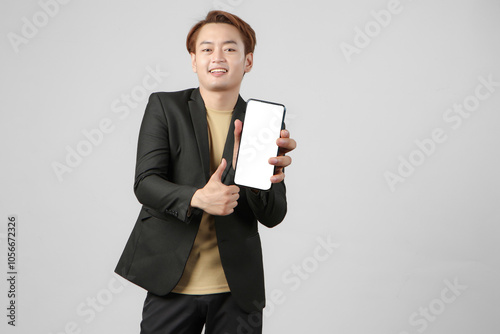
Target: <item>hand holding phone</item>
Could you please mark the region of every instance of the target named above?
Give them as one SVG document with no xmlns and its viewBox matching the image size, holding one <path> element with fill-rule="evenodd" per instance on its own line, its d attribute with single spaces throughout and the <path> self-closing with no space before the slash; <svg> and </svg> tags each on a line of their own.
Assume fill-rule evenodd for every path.
<svg viewBox="0 0 500 334">
<path fill-rule="evenodd" d="M 286 109 L 284 105 L 276 103 L 254 99 L 248 99 L 247 105 L 238 153 L 235 171 L 235 182 L 237 185 L 249 187 L 262 190 L 268 190 L 271 186 L 271 177 L 274 173 L 274 166 L 268 163 L 269 158 L 274 157 L 278 155 L 279 148 L 275 141 L 280 137 L 280 130 L 284 128 L 284 120 Z"/>
</svg>

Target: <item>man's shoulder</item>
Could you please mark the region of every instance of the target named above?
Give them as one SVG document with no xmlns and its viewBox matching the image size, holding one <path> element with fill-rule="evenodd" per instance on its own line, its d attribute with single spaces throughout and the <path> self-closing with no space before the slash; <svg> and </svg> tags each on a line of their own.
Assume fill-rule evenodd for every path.
<svg viewBox="0 0 500 334">
<path fill-rule="evenodd" d="M 177 117 L 189 113 L 191 109 L 191 100 L 196 99 L 197 101 L 197 93 L 200 89 L 194 88 L 184 90 L 167 92 L 157 92 L 151 93 L 146 109 L 145 113 L 162 113 L 169 118 L 170 117 Z"/>
<path fill-rule="evenodd" d="M 151 99 L 153 96 L 157 96 L 160 100 L 167 102 L 185 102 L 189 101 L 193 92 L 196 88 L 188 88 L 190 89 L 178 90 L 180 91 L 164 92 L 155 92 L 151 94 Z"/>
</svg>

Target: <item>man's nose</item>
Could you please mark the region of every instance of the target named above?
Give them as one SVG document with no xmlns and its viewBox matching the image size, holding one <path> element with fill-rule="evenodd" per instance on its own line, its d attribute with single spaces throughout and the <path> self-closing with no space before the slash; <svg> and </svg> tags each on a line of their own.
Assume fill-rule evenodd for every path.
<svg viewBox="0 0 500 334">
<path fill-rule="evenodd" d="M 214 49 L 213 55 L 212 62 L 225 62 L 225 60 L 224 53 L 222 49 L 216 49 L 215 51 Z"/>
</svg>

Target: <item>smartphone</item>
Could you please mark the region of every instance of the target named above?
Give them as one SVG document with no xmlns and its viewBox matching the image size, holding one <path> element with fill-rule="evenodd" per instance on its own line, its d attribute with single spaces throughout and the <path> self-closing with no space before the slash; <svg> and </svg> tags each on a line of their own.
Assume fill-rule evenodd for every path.
<svg viewBox="0 0 500 334">
<path fill-rule="evenodd" d="M 283 104 L 276 103 L 255 99 L 248 99 L 246 108 L 235 170 L 235 184 L 262 190 L 269 190 L 271 186 L 270 178 L 274 173 L 274 166 L 268 163 L 269 158 L 277 156 L 279 148 L 275 141 L 280 137 L 281 130 L 284 129 L 284 121 L 286 109 Z"/>
</svg>

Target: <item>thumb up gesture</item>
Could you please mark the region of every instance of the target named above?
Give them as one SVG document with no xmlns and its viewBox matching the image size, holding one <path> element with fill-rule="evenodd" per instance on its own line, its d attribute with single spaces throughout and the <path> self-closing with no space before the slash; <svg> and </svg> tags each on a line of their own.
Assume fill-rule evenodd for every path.
<svg viewBox="0 0 500 334">
<path fill-rule="evenodd" d="M 220 164 L 207 183 L 204 187 L 196 191 L 191 200 L 191 206 L 201 209 L 209 214 L 222 216 L 231 214 L 237 205 L 237 201 L 239 197 L 239 188 L 235 185 L 226 185 L 221 182 L 222 175 L 227 165 L 227 161 L 223 158 Z"/>
</svg>

